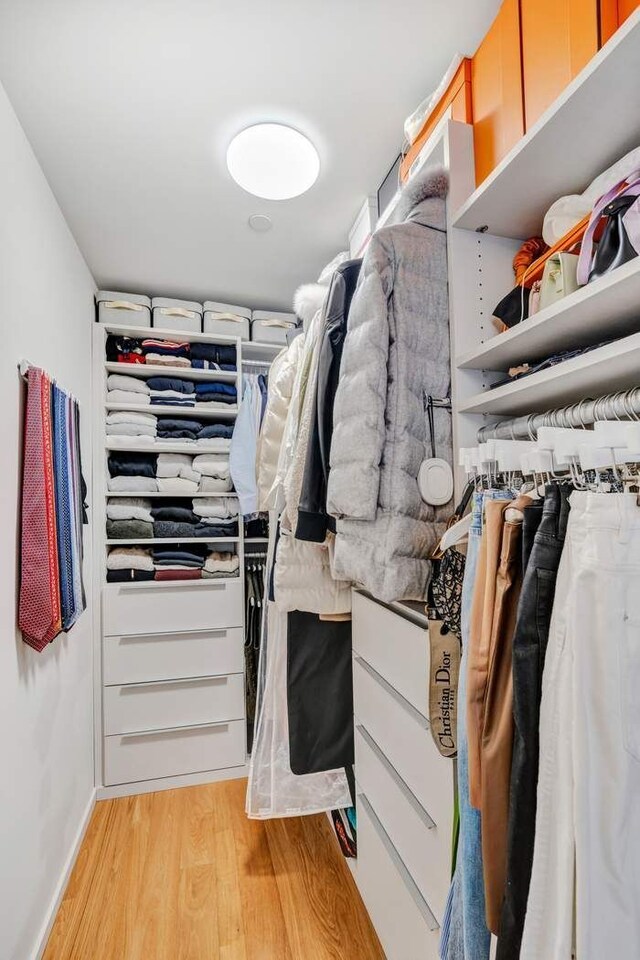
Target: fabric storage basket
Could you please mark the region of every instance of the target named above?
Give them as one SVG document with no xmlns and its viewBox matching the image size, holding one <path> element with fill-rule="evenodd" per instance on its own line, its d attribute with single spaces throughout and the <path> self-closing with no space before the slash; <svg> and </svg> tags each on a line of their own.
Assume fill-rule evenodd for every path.
<svg viewBox="0 0 640 960">
<path fill-rule="evenodd" d="M 110 291 L 98 291 L 95 296 L 98 309 L 98 321 L 102 323 L 113 323 L 139 327 L 151 327 L 151 300 L 148 296 Z"/>
<path fill-rule="evenodd" d="M 210 301 L 205 301 L 204 308 L 203 333 L 234 337 L 239 337 L 244 340 L 250 340 L 250 328 L 251 310 L 240 306 Z"/>
<path fill-rule="evenodd" d="M 179 331 L 200 333 L 202 328 L 202 304 L 195 302 L 175 299 L 154 297 L 152 301 L 153 319 L 153 327 Z"/>
<path fill-rule="evenodd" d="M 263 311 L 253 311 L 251 327 L 251 340 L 261 342 L 271 342 L 286 345 L 286 333 L 297 326 L 297 319 L 295 314 Z"/>
</svg>

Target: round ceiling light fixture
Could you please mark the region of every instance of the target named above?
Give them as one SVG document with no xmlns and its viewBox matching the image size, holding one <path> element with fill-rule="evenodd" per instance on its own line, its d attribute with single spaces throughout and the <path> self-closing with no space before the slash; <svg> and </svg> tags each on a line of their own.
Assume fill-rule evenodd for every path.
<svg viewBox="0 0 640 960">
<path fill-rule="evenodd" d="M 310 189 L 317 179 L 320 168 L 320 160 L 317 150 L 308 138 L 293 128 L 278 123 L 262 123 L 246 128 L 231 141 L 227 151 L 227 166 L 232 177 L 244 190 L 263 199 L 284 200 L 298 196 Z"/>
<path fill-rule="evenodd" d="M 273 225 L 271 218 L 266 215 L 260 214 L 255 214 L 249 217 L 248 222 L 251 229 L 259 233 L 264 233 L 270 231 Z"/>
</svg>

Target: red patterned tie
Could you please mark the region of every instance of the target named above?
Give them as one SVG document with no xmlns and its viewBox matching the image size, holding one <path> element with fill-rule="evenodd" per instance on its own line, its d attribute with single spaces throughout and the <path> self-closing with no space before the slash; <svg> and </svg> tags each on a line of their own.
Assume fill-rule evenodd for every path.
<svg viewBox="0 0 640 960">
<path fill-rule="evenodd" d="M 61 620 L 55 513 L 51 414 L 51 383 L 41 369 L 30 367 L 28 373 L 28 389 L 25 428 L 22 495 L 21 570 L 19 625 L 26 643 L 40 652 L 60 632 Z"/>
</svg>

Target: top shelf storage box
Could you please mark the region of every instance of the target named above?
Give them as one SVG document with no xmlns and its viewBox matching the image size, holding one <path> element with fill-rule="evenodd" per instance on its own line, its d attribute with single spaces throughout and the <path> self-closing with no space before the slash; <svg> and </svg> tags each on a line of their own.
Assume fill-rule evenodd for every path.
<svg viewBox="0 0 640 960">
<path fill-rule="evenodd" d="M 202 303 L 166 298 L 154 297 L 152 301 L 153 317 L 153 327 L 158 328 L 195 333 L 201 332 L 202 326 Z"/>
<path fill-rule="evenodd" d="M 151 301 L 149 297 L 142 295 L 110 291 L 98 291 L 96 295 L 96 301 L 98 308 L 98 320 L 102 323 L 124 324 L 133 327 L 147 328 L 151 326 Z"/>
<path fill-rule="evenodd" d="M 250 328 L 251 310 L 240 306 L 211 301 L 204 301 L 204 312 L 203 331 L 208 334 L 232 337 L 239 337 L 243 340 L 250 340 Z"/>
<path fill-rule="evenodd" d="M 252 311 L 251 338 L 255 342 L 276 343 L 286 345 L 286 333 L 297 326 L 297 319 L 295 314 L 264 311 Z"/>
</svg>

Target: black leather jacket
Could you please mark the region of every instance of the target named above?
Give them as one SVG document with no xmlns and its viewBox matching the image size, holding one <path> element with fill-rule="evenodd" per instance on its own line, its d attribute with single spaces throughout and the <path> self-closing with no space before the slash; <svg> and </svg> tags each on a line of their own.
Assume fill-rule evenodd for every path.
<svg viewBox="0 0 640 960">
<path fill-rule="evenodd" d="M 323 543 L 328 530 L 335 532 L 335 521 L 327 516 L 326 509 L 327 486 L 330 466 L 330 452 L 333 429 L 333 408 L 339 377 L 343 346 L 347 330 L 348 311 L 357 285 L 362 259 L 345 261 L 334 274 L 328 296 L 321 342 L 311 430 L 305 463 L 302 488 L 298 511 L 298 521 L 295 535 L 297 539 Z"/>
</svg>

